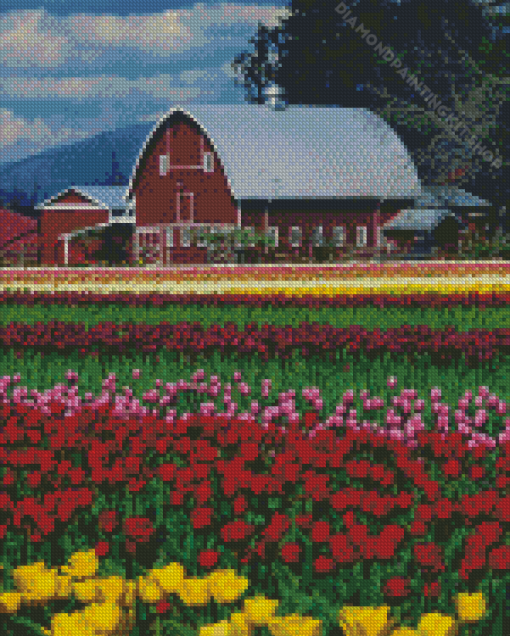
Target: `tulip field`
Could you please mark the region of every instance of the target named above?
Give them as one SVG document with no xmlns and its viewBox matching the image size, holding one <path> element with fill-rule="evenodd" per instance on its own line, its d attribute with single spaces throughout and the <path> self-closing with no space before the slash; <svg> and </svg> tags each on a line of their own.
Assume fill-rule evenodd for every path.
<svg viewBox="0 0 510 636">
<path fill-rule="evenodd" d="M 0 633 L 9 636 L 171 636 L 508 636 L 510 623 L 510 266 L 506 263 L 413 265 L 298 268 L 203 268 L 199 270 L 37 270 L 0 271 Z"/>
</svg>

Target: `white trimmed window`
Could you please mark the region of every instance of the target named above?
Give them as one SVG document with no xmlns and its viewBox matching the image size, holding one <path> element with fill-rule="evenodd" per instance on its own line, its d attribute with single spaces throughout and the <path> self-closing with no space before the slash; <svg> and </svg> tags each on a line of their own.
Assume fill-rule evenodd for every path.
<svg viewBox="0 0 510 636">
<path fill-rule="evenodd" d="M 166 175 L 168 171 L 168 156 L 166 155 L 160 155 L 159 158 L 159 172 L 160 176 L 166 176 Z"/>
<path fill-rule="evenodd" d="M 316 226 L 313 228 L 312 235 L 312 245 L 315 247 L 319 247 L 323 245 L 324 241 L 323 231 L 323 227 L 322 225 L 320 226 Z"/>
<path fill-rule="evenodd" d="M 301 227 L 297 226 L 290 227 L 289 236 L 289 241 L 292 247 L 299 247 L 302 242 L 302 231 Z"/>
<path fill-rule="evenodd" d="M 203 170 L 204 168 L 204 172 L 213 172 L 214 170 L 214 162 L 213 153 L 209 152 L 205 152 L 203 156 L 204 165 Z"/>
<path fill-rule="evenodd" d="M 189 227 L 181 227 L 181 247 L 190 247 L 191 245 L 191 231 Z"/>
<path fill-rule="evenodd" d="M 268 234 L 269 236 L 273 236 L 274 240 L 274 247 L 278 247 L 278 226 L 269 226 L 268 229 Z"/>
<path fill-rule="evenodd" d="M 342 247 L 345 242 L 345 230 L 344 226 L 335 226 L 332 231 L 332 235 L 333 245 L 336 247 Z"/>
<path fill-rule="evenodd" d="M 173 247 L 173 228 L 166 228 L 166 246 L 169 247 Z"/>
<path fill-rule="evenodd" d="M 356 231 L 356 246 L 359 247 L 366 247 L 367 245 L 367 226 L 357 226 Z"/>
</svg>

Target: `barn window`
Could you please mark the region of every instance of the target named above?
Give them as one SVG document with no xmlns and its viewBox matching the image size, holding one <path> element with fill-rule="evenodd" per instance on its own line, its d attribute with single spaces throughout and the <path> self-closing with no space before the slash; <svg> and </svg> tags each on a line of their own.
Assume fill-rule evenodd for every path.
<svg viewBox="0 0 510 636">
<path fill-rule="evenodd" d="M 292 247 L 298 247 L 301 245 L 302 237 L 302 232 L 301 227 L 297 226 L 293 226 L 295 227 L 291 227 L 289 240 Z"/>
<path fill-rule="evenodd" d="M 173 247 L 173 228 L 166 228 L 166 246 L 169 247 Z"/>
<path fill-rule="evenodd" d="M 316 226 L 313 228 L 312 235 L 312 245 L 315 247 L 319 247 L 323 245 L 324 241 L 323 231 L 323 227 L 321 226 Z"/>
<path fill-rule="evenodd" d="M 166 155 L 160 155 L 159 158 L 159 172 L 160 176 L 166 176 L 168 169 L 168 156 Z"/>
<path fill-rule="evenodd" d="M 332 232 L 332 238 L 334 247 L 342 247 L 345 242 L 345 228 L 342 226 L 334 226 Z"/>
<path fill-rule="evenodd" d="M 214 166 L 213 153 L 208 152 L 204 152 L 204 171 L 207 172 L 213 172 L 214 168 Z"/>
<path fill-rule="evenodd" d="M 186 228 L 181 228 L 181 247 L 190 247 L 191 245 L 191 231 L 189 227 L 184 227 Z"/>
<path fill-rule="evenodd" d="M 367 245 L 367 226 L 358 226 L 356 229 L 356 246 L 359 247 L 366 247 Z"/>
</svg>

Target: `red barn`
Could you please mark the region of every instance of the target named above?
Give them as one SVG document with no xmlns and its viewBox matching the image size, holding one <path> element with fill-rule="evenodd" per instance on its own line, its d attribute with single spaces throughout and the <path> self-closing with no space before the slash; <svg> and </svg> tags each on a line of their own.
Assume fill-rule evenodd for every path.
<svg viewBox="0 0 510 636">
<path fill-rule="evenodd" d="M 243 105 L 193 106 L 191 111 L 175 108 L 162 117 L 150 131 L 134 165 L 128 188 L 124 188 L 124 215 L 134 214 L 132 262 L 155 262 L 161 265 L 188 262 L 206 262 L 206 246 L 194 245 L 190 239 L 192 227 L 207 231 L 216 228 L 231 229 L 242 226 L 273 234 L 277 245 L 285 249 L 300 246 L 321 246 L 327 241 L 339 247 L 347 243 L 363 248 L 377 245 L 381 239 L 381 226 L 403 209 L 411 207 L 421 191 L 418 175 L 406 148 L 394 130 L 375 114 L 365 109 L 295 106 L 279 109 L 265 105 Z M 73 230 L 99 224 L 112 225 L 111 207 L 86 197 L 87 186 L 82 186 L 80 195 L 70 189 L 41 207 L 47 215 L 42 227 L 53 240 L 59 236 L 67 242 Z M 57 257 L 58 262 L 65 263 L 64 245 Z M 45 258 L 56 256 L 47 248 Z"/>
<path fill-rule="evenodd" d="M 40 229 L 41 262 L 46 265 L 57 264 L 67 264 L 74 265 L 83 262 L 94 262 L 96 253 L 102 248 L 105 252 L 105 238 L 111 238 L 111 229 L 118 229 L 117 223 L 134 223 L 134 216 L 131 215 L 123 197 L 126 190 L 125 186 L 73 186 L 44 202 L 35 209 L 41 210 Z M 103 228 L 106 232 L 94 238 L 90 238 L 90 231 Z"/>
<path fill-rule="evenodd" d="M 37 265 L 37 220 L 23 215 L 10 210 L 0 209 L 0 261 L 2 265 L 23 266 L 30 264 Z"/>
</svg>

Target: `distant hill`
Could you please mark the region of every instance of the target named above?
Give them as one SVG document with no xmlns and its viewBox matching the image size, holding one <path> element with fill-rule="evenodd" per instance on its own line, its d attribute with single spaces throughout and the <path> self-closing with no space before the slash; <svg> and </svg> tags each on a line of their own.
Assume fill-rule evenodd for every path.
<svg viewBox="0 0 510 636">
<path fill-rule="evenodd" d="M 127 185 L 139 153 L 147 136 L 154 127 L 155 122 L 140 123 L 112 131 L 107 131 L 76 143 L 45 151 L 18 161 L 0 165 L 0 202 L 7 203 L 16 195 L 21 206 L 36 205 L 71 185 Z"/>
</svg>

